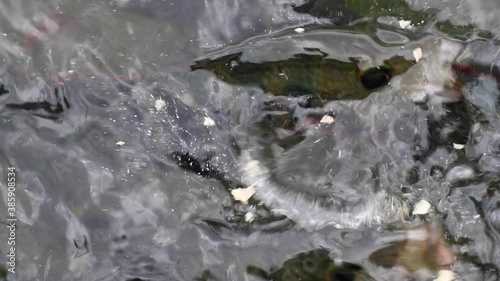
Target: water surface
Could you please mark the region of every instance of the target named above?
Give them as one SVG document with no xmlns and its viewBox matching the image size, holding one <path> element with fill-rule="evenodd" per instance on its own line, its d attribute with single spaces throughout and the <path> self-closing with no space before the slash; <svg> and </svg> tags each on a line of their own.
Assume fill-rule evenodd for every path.
<svg viewBox="0 0 500 281">
<path fill-rule="evenodd" d="M 133 0 L 95 1 L 61 0 L 25 1 L 7 0 L 0 3 L 0 75 L 1 131 L 2 211 L 7 209 L 7 168 L 16 167 L 17 187 L 16 273 L 0 277 L 6 280 L 406 280 L 433 280 L 440 266 L 431 249 L 450 248 L 456 257 L 452 268 L 457 280 L 499 280 L 500 238 L 499 184 L 500 158 L 497 22 L 500 6 L 493 1 L 353 1 L 226 0 L 187 1 Z M 416 105 L 411 99 L 412 85 L 421 83 L 406 72 L 416 63 L 412 50 L 438 38 L 464 44 L 459 60 L 463 101 L 448 104 Z M 443 228 L 443 236 L 424 243 L 406 243 L 413 227 L 437 234 L 430 221 Z M 370 69 L 377 66 L 390 67 L 390 75 L 367 87 L 359 67 Z M 254 184 L 258 193 L 246 204 L 234 199 L 230 191 Z M 429 215 L 410 216 L 414 207 L 422 198 L 432 204 Z M 0 246 L 2 268 L 7 268 L 7 228 L 3 228 Z M 257 160 L 264 174 L 244 172 L 249 160 Z M 336 121 L 317 126 L 320 119 L 329 113 Z M 414 246 L 419 254 L 408 254 Z"/>
</svg>

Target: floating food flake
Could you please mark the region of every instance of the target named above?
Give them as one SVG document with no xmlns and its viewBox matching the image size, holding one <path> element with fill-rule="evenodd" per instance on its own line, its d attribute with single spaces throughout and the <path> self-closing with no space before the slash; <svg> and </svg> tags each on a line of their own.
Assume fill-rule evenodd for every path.
<svg viewBox="0 0 500 281">
<path fill-rule="evenodd" d="M 303 28 L 296 28 L 295 31 L 297 33 L 304 33 L 305 31 L 305 29 Z"/>
<path fill-rule="evenodd" d="M 465 146 L 466 145 L 453 143 L 453 148 L 459 150 L 463 149 Z"/>
<path fill-rule="evenodd" d="M 414 49 L 412 53 L 417 63 L 418 63 L 420 59 L 421 59 L 423 55 L 422 50 L 421 48 L 418 48 Z"/>
<path fill-rule="evenodd" d="M 215 126 L 215 121 L 212 119 L 208 117 L 204 117 L 203 125 L 208 127 Z"/>
<path fill-rule="evenodd" d="M 413 212 L 414 215 L 423 215 L 428 214 L 431 208 L 431 204 L 427 201 L 422 199 L 415 205 Z"/>
<path fill-rule="evenodd" d="M 411 25 L 411 21 L 407 20 L 400 20 L 399 22 L 399 26 L 404 29 L 409 26 Z"/>
<path fill-rule="evenodd" d="M 254 195 L 256 191 L 254 187 L 251 186 L 247 188 L 240 188 L 232 190 L 231 193 L 235 200 L 239 201 L 245 204 L 249 202 L 247 201 Z"/>
<path fill-rule="evenodd" d="M 159 99 L 155 101 L 155 107 L 157 111 L 158 111 L 165 107 L 166 105 L 166 103 L 163 99 Z"/>
<path fill-rule="evenodd" d="M 326 124 L 330 124 L 334 122 L 335 121 L 334 117 L 333 117 L 329 115 L 324 115 L 320 121 L 320 123 Z"/>
<path fill-rule="evenodd" d="M 116 145 L 121 146 L 125 144 L 126 143 L 122 141 L 118 141 L 117 143 L 116 141 Z"/>
</svg>

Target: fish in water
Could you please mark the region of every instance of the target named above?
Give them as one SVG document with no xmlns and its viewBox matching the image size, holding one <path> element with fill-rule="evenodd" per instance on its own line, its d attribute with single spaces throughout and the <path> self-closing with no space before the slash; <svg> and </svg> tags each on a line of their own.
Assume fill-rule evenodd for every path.
<svg viewBox="0 0 500 281">
<path fill-rule="evenodd" d="M 350 24 L 358 20 L 367 19 L 376 19 L 382 16 L 388 16 L 389 14 L 395 17 L 410 20 L 413 24 L 417 26 L 426 24 L 434 15 L 427 11 L 416 11 L 410 7 L 406 1 L 402 0 L 381 0 L 376 2 L 359 0 L 308 0 L 299 5 L 292 4 L 294 12 L 310 14 L 315 17 L 331 20 L 333 24 L 339 25 Z"/>
<path fill-rule="evenodd" d="M 347 5 L 342 0 L 338 1 L 318 0 L 312 0 L 300 5 L 292 4 L 293 10 L 298 13 L 306 13 L 318 18 L 326 18 L 331 20 L 334 24 L 339 25 L 344 25 L 349 24 L 361 18 L 361 15 L 347 8 Z"/>
<path fill-rule="evenodd" d="M 256 137 L 244 150 L 241 159 L 241 169 L 244 184 L 255 187 L 257 199 L 292 219 L 300 226 L 311 229 L 332 225 L 341 228 L 404 221 L 408 216 L 411 204 L 403 199 L 401 186 L 409 183 L 406 171 L 412 169 L 416 163 L 413 157 L 423 148 L 429 147 L 428 116 L 442 114 L 444 104 L 462 101 L 460 86 L 452 69 L 452 63 L 462 49 L 462 45 L 455 42 L 431 39 L 421 46 L 424 57 L 406 72 L 392 79 L 387 87 L 377 90 L 361 101 L 331 101 L 319 109 L 305 109 L 297 106 L 295 112 L 301 118 L 309 118 L 312 112 L 330 112 L 331 124 L 321 124 L 321 118 L 315 118 L 316 122 L 303 123 L 304 129 L 319 127 L 324 129 L 322 134 L 307 134 L 291 146 L 282 146 L 274 140 L 259 139 L 259 129 L 249 130 Z"/>
<path fill-rule="evenodd" d="M 265 91 L 277 96 L 294 96 L 308 94 L 318 95 L 326 100 L 362 99 L 381 87 L 386 85 L 392 77 L 403 73 L 415 63 L 400 56 L 396 56 L 387 60 L 379 65 L 365 69 L 360 69 L 358 65 L 368 65 L 365 61 L 356 59 L 346 62 L 327 58 L 328 54 L 321 52 L 317 54 L 299 54 L 289 59 L 259 63 L 241 61 L 242 53 L 232 54 L 213 59 L 208 59 L 197 61 L 190 70 L 204 70 L 212 72 L 220 79 L 229 84 L 258 86 Z"/>
<path fill-rule="evenodd" d="M 426 273 L 431 276 L 436 274 L 441 270 L 447 270 L 454 263 L 455 257 L 451 248 L 445 241 L 441 225 L 435 222 L 423 225 L 408 227 L 387 233 L 383 240 L 389 245 L 377 250 L 369 255 L 369 260 L 376 265 L 387 268 L 397 268 L 403 273 L 400 278 L 415 277 L 425 277 Z M 332 260 L 337 255 L 324 248 L 320 248 L 300 253 L 290 259 L 285 261 L 281 267 L 269 274 L 264 270 L 253 266 L 248 270 L 249 274 L 262 277 L 266 280 L 283 281 L 299 280 L 306 281 L 370 281 L 379 279 L 370 276 L 370 272 L 360 265 L 344 261 Z"/>
<path fill-rule="evenodd" d="M 461 90 L 461 84 L 454 71 L 453 64 L 456 59 L 460 54 L 464 47 L 463 45 L 457 42 L 440 39 L 436 40 L 431 40 L 424 42 L 420 49 L 424 55 L 420 62 L 399 77 L 391 81 L 391 87 L 398 90 L 404 94 L 408 94 L 415 103 L 424 103 L 437 104 L 455 102 L 464 99 Z"/>
<path fill-rule="evenodd" d="M 365 269 L 359 265 L 347 262 L 338 262 L 331 259 L 329 251 L 322 248 L 310 251 L 301 253 L 288 260 L 283 263 L 282 267 L 270 274 L 264 274 L 267 280 L 280 281 L 290 281 L 294 280 L 311 281 L 373 281 L 375 279 L 369 275 Z"/>
<path fill-rule="evenodd" d="M 454 263 L 456 258 L 451 247 L 445 241 L 442 227 L 439 223 L 434 221 L 428 224 L 397 231 L 396 232 L 400 237 L 388 243 L 388 245 L 372 253 L 368 258 L 375 264 L 387 268 L 398 267 L 406 275 L 417 275 L 422 272 L 428 272 L 435 275 L 441 270 L 448 270 Z"/>
</svg>

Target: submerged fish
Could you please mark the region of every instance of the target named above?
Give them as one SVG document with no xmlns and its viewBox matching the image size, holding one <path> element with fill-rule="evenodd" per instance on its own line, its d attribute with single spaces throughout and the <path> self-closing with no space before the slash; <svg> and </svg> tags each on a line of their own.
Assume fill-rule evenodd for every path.
<svg viewBox="0 0 500 281">
<path fill-rule="evenodd" d="M 363 16 L 351 10 L 347 6 L 347 2 L 340 0 L 335 0 L 331 1 L 327 0 L 311 0 L 299 5 L 292 4 L 293 10 L 299 13 L 306 13 L 318 18 L 326 18 L 331 20 L 334 24 L 338 25 L 342 25 L 349 24 L 356 20 L 360 19 Z"/>
<path fill-rule="evenodd" d="M 391 26 L 395 26 L 404 30 L 413 30 L 422 28 L 428 26 L 434 22 L 433 27 L 439 31 L 451 37 L 466 40 L 471 38 L 475 28 L 472 24 L 458 26 L 448 20 L 437 15 L 441 12 L 437 9 L 430 8 L 422 9 L 415 9 L 416 6 L 404 0 L 382 0 L 376 1 L 354 0 L 308 0 L 301 4 L 292 4 L 292 7 L 295 12 L 303 14 L 309 14 L 319 19 L 323 19 L 322 22 L 326 21 L 337 26 L 342 26 L 349 25 L 352 27 L 342 27 L 347 29 L 351 28 L 356 29 L 361 27 L 367 28 L 382 22 Z M 472 5 L 475 7 L 479 5 Z"/>
<path fill-rule="evenodd" d="M 371 253 L 368 258 L 373 264 L 386 268 L 395 268 L 400 269 L 400 278 L 404 278 L 411 274 L 417 277 L 424 274 L 435 275 L 441 270 L 447 270 L 454 264 L 455 256 L 450 246 L 445 242 L 442 228 L 440 224 L 436 222 L 402 229 L 393 232 L 379 241 L 393 241 L 386 246 Z M 332 260 L 331 253 L 325 249 L 321 248 L 301 253 L 284 262 L 282 267 L 269 274 L 255 268 L 250 273 L 261 276 L 266 280 L 281 281 L 287 280 L 318 281 L 361 281 L 376 280 L 367 270 L 357 264 Z"/>
<path fill-rule="evenodd" d="M 217 58 L 198 61 L 192 66 L 190 70 L 206 70 L 212 72 L 219 78 L 227 83 L 238 85 L 251 85 L 260 87 L 266 92 L 279 96 L 292 96 L 308 94 L 318 95 L 326 100 L 363 99 L 380 87 L 385 86 L 392 77 L 403 73 L 415 63 L 400 56 L 396 56 L 380 64 L 370 68 L 360 69 L 358 65 L 367 65 L 365 61 L 354 59 L 348 62 L 325 58 L 329 55 L 322 53 L 318 55 L 304 54 L 299 54 L 287 60 L 283 60 L 259 63 L 241 61 L 242 53 L 236 53 Z"/>
<path fill-rule="evenodd" d="M 301 5 L 292 5 L 295 12 L 302 13 L 306 13 L 318 18 L 324 18 L 332 20 L 334 24 L 342 24 L 351 23 L 356 20 L 363 18 L 377 18 L 383 16 L 392 16 L 409 20 L 416 25 L 422 25 L 427 23 L 434 15 L 429 11 L 416 11 L 411 8 L 405 0 L 381 0 L 376 2 L 359 0 L 309 0 Z"/>
<path fill-rule="evenodd" d="M 399 232 L 403 235 L 402 239 L 398 239 L 386 246 L 372 253 L 369 258 L 373 263 L 386 268 L 390 268 L 399 266 L 408 273 L 414 273 L 418 271 L 425 270 L 435 274 L 440 270 L 445 270 L 452 266 L 455 260 L 455 256 L 451 248 L 445 241 L 442 226 L 437 222 L 433 222 L 429 224 L 411 228 Z"/>
<path fill-rule="evenodd" d="M 332 223 L 341 227 L 404 220 L 408 213 L 409 206 L 401 197 L 377 182 L 380 174 L 386 173 L 392 156 L 413 151 L 416 132 L 404 119 L 394 118 L 401 116 L 413 117 L 415 106 L 404 99 L 415 93 L 424 94 L 428 102 L 452 101 L 459 100 L 462 96 L 455 91 L 455 80 L 449 63 L 460 49 L 459 45 L 450 42 L 430 41 L 424 49 L 424 58 L 403 75 L 393 78 L 390 85 L 369 96 L 365 101 L 348 103 L 332 103 L 326 110 L 336 110 L 334 127 L 329 136 L 318 138 L 314 134 L 292 151 L 278 151 L 273 143 L 262 145 L 257 135 L 252 136 L 252 130 L 244 133 L 254 138 L 245 149 L 247 153 L 241 159 L 243 165 L 256 159 L 265 159 L 255 167 L 246 166 L 243 170 L 243 179 L 246 185 L 253 185 L 257 191 L 256 197 L 293 219 L 297 219 L 301 226 L 321 226 Z M 220 139 L 209 141 L 215 136 L 220 137 L 223 133 L 211 133 L 217 126 L 206 128 L 201 125 L 205 113 L 191 108 L 162 88 L 153 91 L 157 97 L 167 103 L 159 118 L 151 122 L 153 130 L 153 151 L 175 153 L 178 166 L 190 168 L 202 176 L 219 176 L 212 168 L 195 162 L 192 158 L 206 159 L 210 156 L 206 143 L 214 143 L 217 153 L 230 155 L 231 146 L 223 147 Z M 315 62 L 321 65 L 327 61 L 325 68 L 332 67 L 331 72 L 355 75 L 356 63 L 337 64 L 323 58 L 296 57 L 289 65 L 298 72 L 302 61 L 306 64 L 304 69 L 315 69 Z M 60 116 L 59 104 L 65 105 L 64 95 L 57 97 L 55 108 L 43 101 L 35 103 L 17 103 L 10 109 L 40 112 Z M 394 145 L 394 151 L 379 152 L 375 137 L 383 138 L 387 134 L 395 134 L 383 144 Z M 88 89 L 90 84 L 105 89 L 97 84 L 98 78 L 75 84 L 75 89 Z M 409 129 L 403 132 L 393 132 L 386 128 L 390 126 Z M 315 87 L 314 75 L 310 73 L 304 78 Z M 220 69 L 229 69 L 230 60 L 225 59 Z M 276 66 L 271 64 L 257 66 L 269 70 Z M 349 71 L 343 72 L 343 68 L 332 68 L 339 65 L 348 66 Z M 293 170 L 293 164 L 298 164 L 299 169 Z M 288 61 L 276 64 L 288 66 Z M 144 98 L 149 95 L 141 94 L 137 98 Z M 260 157 L 256 154 L 267 154 L 265 158 Z M 387 81 L 382 70 L 382 80 Z M 426 115 L 414 117 L 423 119 Z M 370 91 L 363 89 L 364 95 Z M 341 88 L 332 81 L 333 86 Z M 320 89 L 325 86 L 319 82 Z M 223 172 L 229 169 L 219 168 Z M 304 112 L 299 117 L 308 115 Z"/>
<path fill-rule="evenodd" d="M 441 104 L 463 100 L 458 81 L 452 69 L 452 62 L 462 49 L 462 44 L 441 40 L 431 40 L 422 44 L 423 58 L 406 72 L 390 81 L 389 85 L 360 101 L 331 101 L 321 108 L 309 110 L 298 107 L 295 113 L 299 119 L 310 117 L 313 112 L 332 113 L 323 125 L 318 115 L 315 122 L 301 125 L 305 128 L 313 126 L 313 131 L 290 147 L 282 147 L 277 141 L 261 134 L 259 125 L 248 130 L 254 137 L 243 153 L 241 169 L 244 183 L 256 189 L 255 198 L 293 220 L 300 226 L 306 228 L 320 228 L 327 225 L 333 225 L 340 228 L 405 221 L 409 213 L 409 202 L 403 199 L 401 186 L 408 184 L 407 172 L 419 164 L 413 159 L 423 150 L 428 150 L 430 137 L 428 123 L 429 116 L 443 116 L 447 111 Z M 321 134 L 314 133 L 315 127 L 324 130 Z"/>
<path fill-rule="evenodd" d="M 294 281 L 296 280 L 307 281 L 371 281 L 375 280 L 360 266 L 356 264 L 345 262 L 340 263 L 332 260 L 329 256 L 329 252 L 324 249 L 317 249 L 307 252 L 301 253 L 294 257 L 284 262 L 283 266 L 271 274 L 269 280 L 278 281 Z"/>
</svg>

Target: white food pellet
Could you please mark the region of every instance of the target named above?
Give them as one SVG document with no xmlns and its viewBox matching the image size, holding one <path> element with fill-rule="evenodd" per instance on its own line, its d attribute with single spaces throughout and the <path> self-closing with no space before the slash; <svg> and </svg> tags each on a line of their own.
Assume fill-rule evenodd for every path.
<svg viewBox="0 0 500 281">
<path fill-rule="evenodd" d="M 297 33 L 301 33 L 305 32 L 305 29 L 303 28 L 296 28 L 295 31 Z"/>
<path fill-rule="evenodd" d="M 465 146 L 466 145 L 453 143 L 453 148 L 459 150 L 463 149 Z"/>
<path fill-rule="evenodd" d="M 256 191 L 253 186 L 246 188 L 240 188 L 232 190 L 231 193 L 235 200 L 239 201 L 245 204 L 249 202 L 248 201 L 255 193 Z"/>
<path fill-rule="evenodd" d="M 208 117 L 204 117 L 203 125 L 208 127 L 213 126 L 215 125 L 215 121 L 212 119 Z"/>
<path fill-rule="evenodd" d="M 324 115 L 320 121 L 320 123 L 326 124 L 330 124 L 334 122 L 335 119 L 331 116 L 327 115 Z"/>
<path fill-rule="evenodd" d="M 399 26 L 404 29 L 407 27 L 411 24 L 411 21 L 407 20 L 400 20 L 399 22 Z"/>
<path fill-rule="evenodd" d="M 428 214 L 431 208 L 431 204 L 427 201 L 422 199 L 416 204 L 413 211 L 413 215 L 423 215 Z"/>
<path fill-rule="evenodd" d="M 117 143 L 116 141 L 116 145 L 121 146 L 125 144 L 126 143 L 122 141 L 118 141 Z"/>
<path fill-rule="evenodd" d="M 166 105 L 166 103 L 163 99 L 159 99 L 155 101 L 155 107 L 157 111 L 158 111 L 165 107 Z"/>
<path fill-rule="evenodd" d="M 414 52 L 412 52 L 415 59 L 417 63 L 418 63 L 420 59 L 421 59 L 423 55 L 422 50 L 421 48 L 417 48 L 412 51 Z"/>
</svg>

